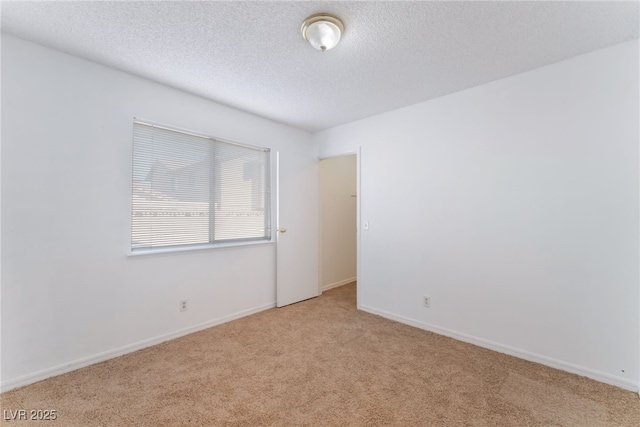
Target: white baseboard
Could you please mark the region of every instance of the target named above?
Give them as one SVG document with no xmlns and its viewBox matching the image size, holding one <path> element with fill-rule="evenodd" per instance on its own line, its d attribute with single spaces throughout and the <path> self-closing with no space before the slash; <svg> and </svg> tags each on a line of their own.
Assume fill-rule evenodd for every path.
<svg viewBox="0 0 640 427">
<path fill-rule="evenodd" d="M 343 285 L 351 283 L 356 281 L 358 279 L 355 277 L 351 277 L 353 278 L 350 278 L 322 286 L 322 290 L 323 292 Z"/>
<path fill-rule="evenodd" d="M 0 386 L 0 391 L 3 392 L 37 382 L 48 378 L 66 373 L 94 364 L 155 345 L 218 325 L 262 311 L 276 307 L 275 300 L 274 302 L 241 311 L 196 325 L 127 345 L 90 356 L 45 369 L 20 377 L 3 382 Z"/>
<path fill-rule="evenodd" d="M 533 362 L 539 363 L 550 367 L 586 377 L 631 391 L 639 392 L 639 385 L 633 381 L 559 360 L 527 351 L 512 347 L 445 328 L 423 322 L 365 305 L 362 305 L 358 308 L 363 311 L 405 324 L 472 344 L 485 348 Z"/>
</svg>

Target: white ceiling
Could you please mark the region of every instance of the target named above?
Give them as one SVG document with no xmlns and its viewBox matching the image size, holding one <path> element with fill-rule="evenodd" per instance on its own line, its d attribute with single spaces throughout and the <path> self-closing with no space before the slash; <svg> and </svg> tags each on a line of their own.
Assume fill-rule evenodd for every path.
<svg viewBox="0 0 640 427">
<path fill-rule="evenodd" d="M 629 2 L 224 2 L 12 2 L 2 1 L 1 24 L 4 32 L 135 74 L 271 119 L 313 132 L 478 85 L 631 39 L 639 37 L 639 2 Z M 340 45 L 325 54 L 314 50 L 301 37 L 299 29 L 304 17 L 317 12 L 331 12 L 343 20 L 346 30 Z"/>
</svg>

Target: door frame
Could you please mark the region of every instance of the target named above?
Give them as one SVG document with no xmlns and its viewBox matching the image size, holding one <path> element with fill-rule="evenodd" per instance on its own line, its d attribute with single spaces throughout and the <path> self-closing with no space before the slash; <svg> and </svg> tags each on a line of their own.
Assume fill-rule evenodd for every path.
<svg viewBox="0 0 640 427">
<path fill-rule="evenodd" d="M 320 199 L 321 195 L 320 187 L 321 186 L 319 161 L 352 155 L 356 155 L 356 231 L 356 288 L 357 310 L 361 309 L 360 297 L 362 292 L 363 286 L 361 282 L 361 207 L 362 200 L 361 193 L 361 163 L 362 147 L 360 146 L 355 150 L 350 150 L 325 156 L 320 156 L 318 160 L 318 199 Z M 318 200 L 318 216 L 319 221 L 318 228 L 318 252 L 319 256 L 318 281 L 318 294 L 322 295 L 322 272 L 323 268 L 322 251 L 322 208 L 321 201 Z"/>
</svg>

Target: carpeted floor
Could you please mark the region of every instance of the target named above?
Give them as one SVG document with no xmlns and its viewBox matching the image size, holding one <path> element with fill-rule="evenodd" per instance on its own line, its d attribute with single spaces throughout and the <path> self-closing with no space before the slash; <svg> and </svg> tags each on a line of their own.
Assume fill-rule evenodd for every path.
<svg viewBox="0 0 640 427">
<path fill-rule="evenodd" d="M 581 377 L 463 343 L 355 310 L 355 284 L 350 284 L 324 293 L 321 297 L 283 308 L 270 310 L 6 393 L 1 396 L 2 410 L 57 409 L 57 421 L 33 421 L 31 425 L 88 426 L 206 426 L 231 425 L 264 426 L 561 426 L 639 426 L 640 422 L 640 401 L 637 394 Z M 28 425 L 24 422 L 3 421 L 3 425 Z"/>
</svg>

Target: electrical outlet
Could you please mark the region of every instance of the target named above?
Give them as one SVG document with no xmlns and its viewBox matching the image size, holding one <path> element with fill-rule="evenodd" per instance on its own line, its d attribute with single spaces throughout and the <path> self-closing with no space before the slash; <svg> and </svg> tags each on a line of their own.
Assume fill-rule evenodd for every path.
<svg viewBox="0 0 640 427">
<path fill-rule="evenodd" d="M 430 308 L 430 296 L 423 296 L 423 306 L 428 308 L 429 306 Z"/>
<path fill-rule="evenodd" d="M 180 301 L 180 311 L 182 312 L 187 311 L 188 307 L 188 300 L 185 299 Z"/>
</svg>

